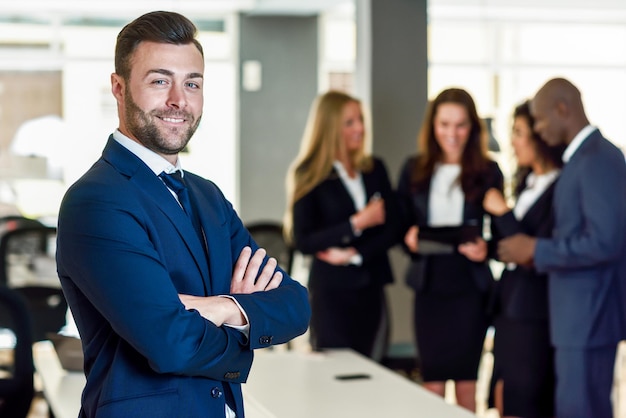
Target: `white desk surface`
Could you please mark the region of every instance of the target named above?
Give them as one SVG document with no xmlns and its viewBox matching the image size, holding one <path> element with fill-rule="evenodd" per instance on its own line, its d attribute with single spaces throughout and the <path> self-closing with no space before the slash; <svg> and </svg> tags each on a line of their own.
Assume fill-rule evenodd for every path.
<svg viewBox="0 0 626 418">
<path fill-rule="evenodd" d="M 81 403 L 81 394 L 86 381 L 84 374 L 81 372 L 68 372 L 62 368 L 51 341 L 42 341 L 33 344 L 33 355 L 35 367 L 42 380 L 44 394 L 49 405 L 56 418 L 76 418 L 79 414 Z"/>
<path fill-rule="evenodd" d="M 248 406 L 258 407 L 268 412 L 261 417 L 282 418 L 328 418 L 341 417 L 378 418 L 383 417 L 406 418 L 470 418 L 476 415 L 455 405 L 447 404 L 442 398 L 431 393 L 419 385 L 396 373 L 350 350 L 331 350 L 321 353 L 307 353 L 288 351 L 276 352 L 263 350 L 255 352 L 255 358 L 247 384 L 243 385 L 244 397 Z M 337 380 L 336 375 L 365 374 L 371 376 L 367 379 Z"/>
<path fill-rule="evenodd" d="M 441 398 L 428 392 L 416 383 L 349 350 L 333 350 L 322 353 L 305 353 L 293 351 L 279 351 L 257 350 L 249 379 L 243 387 L 246 418 L 328 418 L 352 416 L 362 418 L 392 417 L 397 418 L 470 418 L 475 416 L 468 411 L 447 403 Z M 33 350 L 35 365 L 42 379 L 45 396 L 56 418 L 77 418 L 80 408 L 80 400 L 85 378 L 82 372 L 68 372 L 62 369 L 51 342 L 43 341 L 35 344 Z M 367 374 L 369 379 L 337 380 L 336 375 Z"/>
</svg>

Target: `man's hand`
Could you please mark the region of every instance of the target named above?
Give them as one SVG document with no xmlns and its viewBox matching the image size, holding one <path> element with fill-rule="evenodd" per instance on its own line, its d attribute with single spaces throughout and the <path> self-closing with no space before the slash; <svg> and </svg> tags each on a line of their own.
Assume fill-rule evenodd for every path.
<svg viewBox="0 0 626 418">
<path fill-rule="evenodd" d="M 483 262 L 487 258 L 487 254 L 488 250 L 486 241 L 479 237 L 472 241 L 467 242 L 459 245 L 458 248 L 459 253 L 467 257 L 470 261 L 479 262 Z"/>
<path fill-rule="evenodd" d="M 506 263 L 514 263 L 520 265 L 531 265 L 533 260 L 537 239 L 527 235 L 518 233 L 500 241 L 498 245 L 498 256 L 500 260 Z"/>
<path fill-rule="evenodd" d="M 208 297 L 179 294 L 179 298 L 187 310 L 196 310 L 204 318 L 218 326 L 225 324 L 237 326 L 242 326 L 247 324 L 245 317 L 235 302 L 231 298 L 216 296 L 208 296 Z"/>
<path fill-rule="evenodd" d="M 282 272 L 276 271 L 277 261 L 274 257 L 269 258 L 264 268 L 259 275 L 259 270 L 266 254 L 265 249 L 259 248 L 251 258 L 251 248 L 246 246 L 242 250 L 236 263 L 231 281 L 231 294 L 248 294 L 260 291 L 265 291 L 274 289 L 278 287 L 282 281 L 283 277 Z"/>
<path fill-rule="evenodd" d="M 259 291 L 271 290 L 277 288 L 282 281 L 283 276 L 281 272 L 276 271 L 277 263 L 276 259 L 270 257 L 259 275 L 259 271 L 266 254 L 266 250 L 259 248 L 251 258 L 252 253 L 251 248 L 246 246 L 242 250 L 235 265 L 231 281 L 231 294 L 247 294 Z M 213 296 L 205 297 L 179 294 L 179 298 L 187 310 L 193 309 L 199 312 L 201 316 L 218 326 L 225 324 L 236 326 L 242 326 L 247 324 L 246 319 L 236 302 L 229 297 Z"/>
</svg>

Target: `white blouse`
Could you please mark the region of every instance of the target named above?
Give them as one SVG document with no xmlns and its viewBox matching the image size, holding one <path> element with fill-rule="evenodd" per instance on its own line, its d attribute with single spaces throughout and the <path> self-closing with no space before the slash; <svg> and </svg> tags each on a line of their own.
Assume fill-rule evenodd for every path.
<svg viewBox="0 0 626 418">
<path fill-rule="evenodd" d="M 355 208 L 357 212 L 363 209 L 366 205 L 366 192 L 361 173 L 360 171 L 356 171 L 356 176 L 353 178 L 349 176 L 342 163 L 335 160 L 333 164 L 341 180 L 354 202 Z"/>
<path fill-rule="evenodd" d="M 529 174 L 526 180 L 526 184 L 524 189 L 519 196 L 513 211 L 516 219 L 520 220 L 525 216 L 528 211 L 550 185 L 555 181 L 561 171 L 556 169 L 540 175 L 536 175 L 534 172 Z"/>
<path fill-rule="evenodd" d="M 463 213 L 465 197 L 461 187 L 460 181 L 461 166 L 458 164 L 439 164 L 435 168 L 431 182 L 429 196 L 428 211 L 428 222 L 429 226 L 458 226 L 463 224 Z"/>
</svg>

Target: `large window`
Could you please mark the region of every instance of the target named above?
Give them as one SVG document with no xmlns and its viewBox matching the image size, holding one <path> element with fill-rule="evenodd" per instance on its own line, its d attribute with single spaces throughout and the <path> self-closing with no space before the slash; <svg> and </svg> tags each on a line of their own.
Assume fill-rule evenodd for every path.
<svg viewBox="0 0 626 418">
<path fill-rule="evenodd" d="M 511 114 L 515 105 L 532 96 L 543 83 L 553 77 L 566 77 L 580 88 L 590 122 L 599 127 L 605 135 L 620 147 L 626 146 L 626 120 L 623 116 L 626 112 L 626 15 L 615 2 L 605 1 L 586 5 L 582 2 L 560 6 L 551 0 L 535 6 L 520 3 L 518 8 L 512 0 L 486 5 L 482 2 L 474 6 L 461 5 L 449 0 L 431 0 L 429 10 L 429 95 L 433 96 L 442 89 L 453 85 L 462 86 L 472 93 L 477 102 L 479 112 L 484 116 L 493 117 L 493 130 L 501 146 L 505 171 L 509 170 Z"/>
<path fill-rule="evenodd" d="M 0 127 L 0 156 L 6 168 L 11 163 L 11 170 L 2 170 L 0 177 L 0 199 L 15 203 L 21 212 L 29 216 L 53 215 L 67 186 L 76 180 L 98 158 L 109 135 L 117 126 L 117 107 L 110 90 L 110 75 L 113 71 L 115 39 L 119 31 L 133 17 L 112 19 L 90 17 L 60 16 L 39 19 L 17 15 L 0 17 Z M 189 15 L 199 28 L 199 38 L 204 47 L 205 59 L 205 100 L 204 117 L 186 152 L 181 155 L 183 166 L 218 183 L 228 198 L 234 201 L 236 197 L 236 105 L 236 47 L 233 40 L 234 14 L 213 17 Z M 54 190 L 54 195 L 41 199 L 41 190 Z M 14 169 L 23 165 L 27 173 Z M 44 160 L 42 169 L 37 161 Z"/>
</svg>

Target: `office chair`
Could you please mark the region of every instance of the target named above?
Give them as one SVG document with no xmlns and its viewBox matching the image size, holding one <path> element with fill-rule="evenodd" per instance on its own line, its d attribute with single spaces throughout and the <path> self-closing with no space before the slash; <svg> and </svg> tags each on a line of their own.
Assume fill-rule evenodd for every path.
<svg viewBox="0 0 626 418">
<path fill-rule="evenodd" d="M 0 416 L 22 418 L 27 417 L 34 394 L 33 378 L 34 370 L 32 348 L 30 314 L 24 301 L 17 292 L 4 286 L 0 286 L 0 328 L 11 330 L 15 338 L 13 347 L 4 346 L 0 349 L 13 352 L 12 361 L 9 365 L 1 364 L 0 369 L 4 374 L 9 376 L 5 378 L 0 378 Z"/>
<path fill-rule="evenodd" d="M 44 225 L 36 219 L 29 218 L 19 215 L 8 215 L 0 217 L 0 237 L 7 232 L 24 227 L 39 226 Z"/>
<path fill-rule="evenodd" d="M 284 237 L 282 223 L 267 221 L 265 222 L 258 222 L 247 224 L 246 227 L 257 244 L 266 250 L 267 254 L 275 258 L 280 266 L 287 274 L 291 274 L 294 253 L 294 249 L 288 244 Z"/>
<path fill-rule="evenodd" d="M 61 288 L 57 288 L 45 286 L 32 286 L 27 286 L 17 287 L 12 289 L 22 297 L 28 310 L 31 320 L 31 336 L 33 343 L 38 341 L 49 340 L 47 333 L 58 333 L 61 328 L 66 325 L 66 316 L 68 305 Z"/>
<path fill-rule="evenodd" d="M 31 319 L 31 339 L 35 342 L 47 339 L 46 334 L 50 332 L 56 333 L 65 325 L 66 319 L 67 304 L 57 275 L 54 255 L 56 239 L 56 228 L 42 225 L 27 224 L 4 232 L 0 237 L 0 284 L 11 288 L 21 295 L 27 306 Z"/>
<path fill-rule="evenodd" d="M 59 286 L 54 256 L 56 241 L 56 228 L 43 225 L 35 220 L 23 218 L 18 220 L 12 220 L 5 223 L 6 229 L 0 233 L 0 283 L 13 288 L 23 282 L 39 282 L 45 277 L 54 286 Z"/>
</svg>

